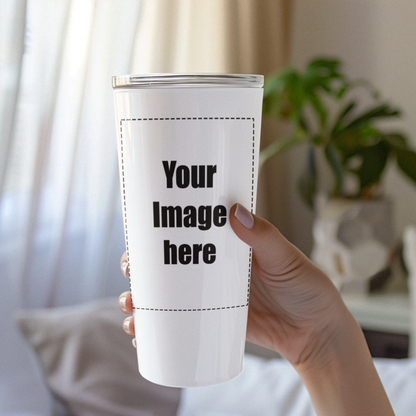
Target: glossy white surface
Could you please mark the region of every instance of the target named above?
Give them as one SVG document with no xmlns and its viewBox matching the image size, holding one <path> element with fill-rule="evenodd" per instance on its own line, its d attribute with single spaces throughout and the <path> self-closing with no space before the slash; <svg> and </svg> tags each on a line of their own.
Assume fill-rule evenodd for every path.
<svg viewBox="0 0 416 416">
<path fill-rule="evenodd" d="M 262 88 L 166 88 L 114 89 L 122 199 L 124 209 L 126 242 L 130 270 L 140 374 L 154 382 L 172 386 L 199 386 L 219 383 L 234 377 L 241 371 L 244 348 L 251 263 L 250 248 L 237 238 L 230 227 L 228 217 L 231 206 L 238 201 L 254 212 L 256 199 L 258 155 L 260 135 Z"/>
</svg>

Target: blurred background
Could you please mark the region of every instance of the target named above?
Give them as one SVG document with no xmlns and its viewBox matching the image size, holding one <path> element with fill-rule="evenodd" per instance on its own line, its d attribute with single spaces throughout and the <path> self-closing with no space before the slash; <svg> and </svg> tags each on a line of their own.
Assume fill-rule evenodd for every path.
<svg viewBox="0 0 416 416">
<path fill-rule="evenodd" d="M 348 77 L 368 79 L 386 97 L 402 110 L 403 115 L 396 123 L 408 135 L 411 145 L 416 146 L 416 57 L 414 50 L 416 35 L 416 2 L 410 0 L 220 0 L 0 0 L 0 264 L 1 353 L 5 358 L 8 351 L 16 351 L 17 330 L 13 323 L 12 314 L 15 310 L 76 304 L 99 298 L 115 296 L 129 288 L 119 269 L 119 260 L 124 248 L 111 83 L 111 76 L 132 73 L 171 72 L 218 72 L 270 74 L 291 65 L 301 68 L 314 56 L 332 56 L 343 60 Z M 312 230 L 315 214 L 301 200 L 296 184 L 300 175 L 299 166 L 305 159 L 305 147 L 296 147 L 267 161 L 260 178 L 258 212 L 277 226 L 287 238 L 309 256 L 313 246 Z M 394 227 L 397 239 L 407 226 L 416 223 L 416 188 L 394 168 L 388 168 L 383 191 L 394 203 Z M 278 121 L 264 117 L 262 131 L 262 147 L 276 139 L 284 129 Z M 0 371 L 10 371 L 13 361 L 1 359 Z"/>
</svg>

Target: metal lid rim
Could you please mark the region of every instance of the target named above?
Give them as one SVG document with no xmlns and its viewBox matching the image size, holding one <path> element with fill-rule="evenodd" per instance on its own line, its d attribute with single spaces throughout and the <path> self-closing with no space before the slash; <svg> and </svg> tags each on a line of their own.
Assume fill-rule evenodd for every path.
<svg viewBox="0 0 416 416">
<path fill-rule="evenodd" d="M 235 87 L 262 87 L 264 84 L 264 76 L 253 74 L 140 74 L 136 75 L 124 75 L 112 77 L 112 88 L 140 88 L 158 86 L 187 87 L 191 86 L 196 87 L 212 86 Z"/>
</svg>

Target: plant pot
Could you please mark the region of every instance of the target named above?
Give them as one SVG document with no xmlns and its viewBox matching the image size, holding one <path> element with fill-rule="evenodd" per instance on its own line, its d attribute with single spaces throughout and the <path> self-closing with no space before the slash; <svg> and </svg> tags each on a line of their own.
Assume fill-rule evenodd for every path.
<svg viewBox="0 0 416 416">
<path fill-rule="evenodd" d="M 347 285 L 355 286 L 361 290 L 367 290 L 369 279 L 386 267 L 390 253 L 394 245 L 393 206 L 392 201 L 386 198 L 374 199 L 362 199 L 334 198 L 322 203 L 322 197 L 318 204 L 317 216 L 314 222 L 313 231 L 314 244 L 311 256 L 312 260 L 326 273 L 340 290 Z"/>
</svg>

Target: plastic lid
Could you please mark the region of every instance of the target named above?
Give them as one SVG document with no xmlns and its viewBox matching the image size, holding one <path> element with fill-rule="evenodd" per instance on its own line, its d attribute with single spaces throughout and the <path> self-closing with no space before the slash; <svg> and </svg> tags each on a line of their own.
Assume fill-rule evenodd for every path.
<svg viewBox="0 0 416 416">
<path fill-rule="evenodd" d="M 264 76 L 251 74 L 141 74 L 139 75 L 130 75 L 116 76 L 112 77 L 112 84 L 113 88 L 141 88 L 164 87 L 246 87 L 263 87 L 264 83 Z"/>
</svg>

